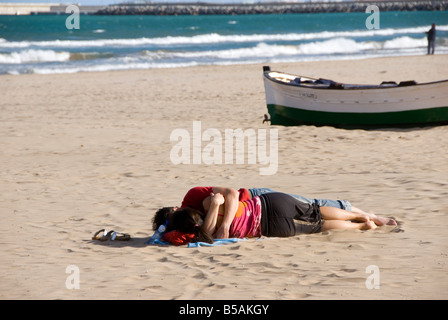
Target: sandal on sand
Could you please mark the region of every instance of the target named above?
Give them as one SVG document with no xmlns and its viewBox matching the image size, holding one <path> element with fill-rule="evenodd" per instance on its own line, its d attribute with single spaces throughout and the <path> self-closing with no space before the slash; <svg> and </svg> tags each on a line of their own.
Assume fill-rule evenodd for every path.
<svg viewBox="0 0 448 320">
<path fill-rule="evenodd" d="M 97 231 L 92 238 L 92 240 L 107 241 L 107 240 L 116 241 L 125 241 L 130 240 L 131 236 L 129 234 L 121 233 L 112 230 L 108 232 L 107 233 L 106 229 L 102 229 L 98 231 Z"/>
<path fill-rule="evenodd" d="M 109 240 L 114 232 L 113 230 L 108 232 L 107 231 L 106 229 L 102 229 L 98 231 L 97 231 L 92 238 L 92 240 L 106 241 Z"/>
<path fill-rule="evenodd" d="M 126 241 L 130 240 L 131 236 L 129 234 L 117 232 L 113 232 L 112 237 L 111 235 L 110 240 L 114 241 Z"/>
</svg>

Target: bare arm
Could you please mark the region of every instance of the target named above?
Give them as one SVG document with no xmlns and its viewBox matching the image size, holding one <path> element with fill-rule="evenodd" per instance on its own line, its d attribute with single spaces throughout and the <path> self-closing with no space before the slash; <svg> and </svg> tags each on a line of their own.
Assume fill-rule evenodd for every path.
<svg viewBox="0 0 448 320">
<path fill-rule="evenodd" d="M 236 189 L 221 187 L 214 187 L 214 193 L 221 193 L 224 197 L 225 200 L 224 215 L 222 222 L 218 229 L 217 229 L 215 237 L 221 239 L 229 238 L 229 230 L 237 211 L 239 203 L 239 193 Z"/>
<path fill-rule="evenodd" d="M 202 230 L 210 235 L 212 235 L 215 233 L 218 215 L 220 205 L 224 203 L 224 199 L 223 195 L 219 193 L 214 193 L 216 194 L 210 194 L 212 195 L 205 200 L 204 199 L 204 204 L 207 201 L 209 204 L 208 211 L 204 220 L 203 224 L 201 228 Z"/>
</svg>

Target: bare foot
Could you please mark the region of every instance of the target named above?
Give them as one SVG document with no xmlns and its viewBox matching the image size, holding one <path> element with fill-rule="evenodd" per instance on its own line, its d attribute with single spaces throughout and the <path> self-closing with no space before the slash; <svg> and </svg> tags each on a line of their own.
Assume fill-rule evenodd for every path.
<svg viewBox="0 0 448 320">
<path fill-rule="evenodd" d="M 367 222 L 373 219 L 372 218 L 370 215 L 371 214 L 366 213 L 362 212 L 364 213 L 356 213 L 356 217 L 351 221 L 362 222 Z"/>
<path fill-rule="evenodd" d="M 372 213 L 370 217 L 372 221 L 378 226 L 388 225 L 395 226 L 397 225 L 397 222 L 392 218 L 390 218 L 380 217 L 373 214 Z"/>
<path fill-rule="evenodd" d="M 361 228 L 361 230 L 372 230 L 377 228 L 377 225 L 372 221 L 369 221 L 365 222 Z"/>
<path fill-rule="evenodd" d="M 370 213 L 368 213 L 356 207 L 352 207 L 352 212 L 366 216 L 370 218 L 370 220 L 374 221 L 377 226 L 390 225 L 395 226 L 398 224 L 397 223 L 393 218 L 389 218 L 379 217 L 374 214 Z"/>
</svg>

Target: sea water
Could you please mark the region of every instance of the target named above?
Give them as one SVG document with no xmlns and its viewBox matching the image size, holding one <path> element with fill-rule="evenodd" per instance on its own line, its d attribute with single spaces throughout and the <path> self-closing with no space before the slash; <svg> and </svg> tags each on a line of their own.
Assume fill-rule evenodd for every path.
<svg viewBox="0 0 448 320">
<path fill-rule="evenodd" d="M 79 29 L 68 29 L 66 25 L 67 15 L 0 16 L 0 74 L 53 73 L 71 73 L 83 71 L 97 71 L 160 68 L 206 65 L 218 65 L 329 60 L 342 59 L 358 59 L 385 56 L 425 55 L 427 42 L 425 33 L 433 22 L 437 25 L 436 54 L 448 53 L 448 11 L 422 11 L 418 12 L 380 12 L 378 29 L 366 28 L 366 20 L 370 14 L 362 13 L 278 14 L 252 15 L 176 16 L 107 16 L 79 15 Z"/>
</svg>

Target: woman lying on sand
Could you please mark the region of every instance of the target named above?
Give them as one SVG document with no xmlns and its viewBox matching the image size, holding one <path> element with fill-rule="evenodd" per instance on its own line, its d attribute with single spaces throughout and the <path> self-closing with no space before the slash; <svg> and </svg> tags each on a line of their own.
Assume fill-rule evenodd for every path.
<svg viewBox="0 0 448 320">
<path fill-rule="evenodd" d="M 213 194 L 221 193 L 224 197 L 226 204 L 220 217 L 215 234 L 215 238 L 224 239 L 230 237 L 229 231 L 239 206 L 239 202 L 246 201 L 258 196 L 269 193 L 275 193 L 276 191 L 266 188 L 258 188 L 246 189 L 242 188 L 238 190 L 225 187 L 194 187 L 187 192 L 181 204 L 181 208 L 190 208 L 198 210 L 203 220 L 206 217 L 208 209 L 203 206 L 211 200 L 205 200 Z M 389 224 L 396 225 L 396 222 L 392 219 L 380 217 L 373 214 L 367 213 L 360 209 L 353 206 L 349 201 L 345 200 L 315 199 L 311 199 L 300 195 L 290 194 L 290 196 L 303 203 L 310 205 L 315 204 L 321 207 L 332 207 L 345 210 L 358 215 L 367 216 L 378 226 Z M 156 230 L 160 224 L 164 224 L 167 219 L 161 213 L 159 220 L 155 221 L 154 226 Z M 169 215 L 169 211 L 174 212 L 174 208 L 167 207 L 163 210 Z"/>
<path fill-rule="evenodd" d="M 243 201 L 239 201 L 237 210 L 229 229 L 229 237 L 236 238 L 268 236 L 266 237 L 289 237 L 304 233 L 315 233 L 332 229 L 353 229 L 364 230 L 375 229 L 378 225 L 391 224 L 396 224 L 395 220 L 388 218 L 382 218 L 366 213 L 352 212 L 333 207 L 322 207 L 315 203 L 309 204 L 300 201 L 290 195 L 282 193 L 271 192 Z M 159 210 L 154 218 L 153 226 L 155 230 L 166 221 L 166 230 L 168 235 L 171 231 L 188 235 L 185 239 L 192 241 L 198 241 L 212 243 L 217 231 L 225 216 L 225 199 L 222 193 L 213 193 L 203 201 L 203 207 L 207 212 L 204 216 L 201 211 L 189 207 L 179 208 L 166 208 Z"/>
</svg>

